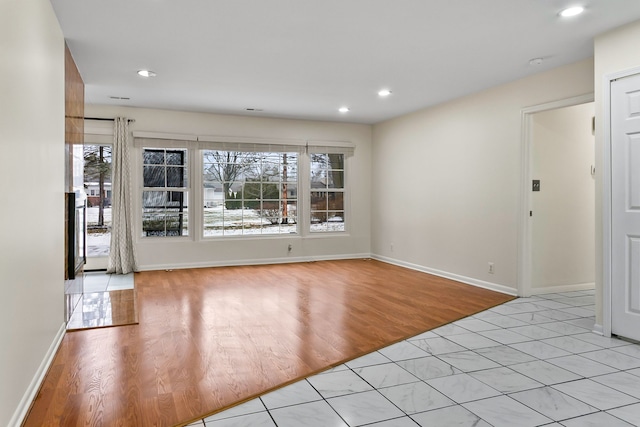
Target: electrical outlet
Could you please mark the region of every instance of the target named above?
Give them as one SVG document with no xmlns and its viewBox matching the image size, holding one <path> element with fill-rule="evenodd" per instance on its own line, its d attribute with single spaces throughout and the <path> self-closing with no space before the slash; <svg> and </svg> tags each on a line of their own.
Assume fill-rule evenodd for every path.
<svg viewBox="0 0 640 427">
<path fill-rule="evenodd" d="M 493 274 L 495 273 L 494 267 L 494 263 L 493 262 L 489 262 L 488 265 L 488 273 Z"/>
<path fill-rule="evenodd" d="M 293 246 L 292 248 L 292 244 L 289 244 L 288 247 L 288 251 L 289 253 L 292 252 Z"/>
<path fill-rule="evenodd" d="M 394 250 L 394 244 L 392 243 L 391 242 L 390 247 L 391 252 L 395 251 Z"/>
</svg>

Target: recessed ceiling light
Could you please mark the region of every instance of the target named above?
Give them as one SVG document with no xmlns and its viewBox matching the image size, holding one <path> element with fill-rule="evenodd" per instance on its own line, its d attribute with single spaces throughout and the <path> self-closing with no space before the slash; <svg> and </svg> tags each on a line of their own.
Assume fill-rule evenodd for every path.
<svg viewBox="0 0 640 427">
<path fill-rule="evenodd" d="M 143 77 L 155 77 L 157 74 L 155 72 L 148 70 L 140 70 L 136 73 L 139 75 Z"/>
<path fill-rule="evenodd" d="M 580 6 L 573 6 L 575 7 L 570 7 L 565 9 L 560 12 L 560 16 L 565 17 L 572 17 L 580 14 L 584 12 L 584 7 Z"/>
<path fill-rule="evenodd" d="M 385 97 L 389 96 L 392 92 L 388 89 L 383 89 L 379 91 L 378 94 L 381 97 Z"/>
<path fill-rule="evenodd" d="M 341 113 L 346 113 L 350 111 L 350 109 L 348 107 L 344 106 L 342 107 L 341 107 L 337 110 Z"/>
</svg>

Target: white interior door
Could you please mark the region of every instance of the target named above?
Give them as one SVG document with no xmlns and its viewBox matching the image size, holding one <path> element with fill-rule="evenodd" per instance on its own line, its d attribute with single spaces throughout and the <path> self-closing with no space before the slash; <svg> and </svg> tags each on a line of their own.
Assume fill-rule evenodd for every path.
<svg viewBox="0 0 640 427">
<path fill-rule="evenodd" d="M 611 327 L 614 334 L 640 341 L 640 73 L 611 82 L 611 267 Z"/>
</svg>

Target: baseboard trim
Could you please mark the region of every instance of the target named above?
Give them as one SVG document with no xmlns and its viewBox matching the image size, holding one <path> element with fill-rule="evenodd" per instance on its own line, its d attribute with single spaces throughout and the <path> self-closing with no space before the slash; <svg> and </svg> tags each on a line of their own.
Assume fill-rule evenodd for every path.
<svg viewBox="0 0 640 427">
<path fill-rule="evenodd" d="M 604 331 L 603 326 L 599 324 L 595 324 L 593 328 L 592 332 L 599 335 L 604 336 Z"/>
<path fill-rule="evenodd" d="M 203 268 L 214 267 L 256 265 L 281 264 L 303 262 L 326 261 L 333 260 L 371 258 L 383 262 L 423 272 L 478 287 L 510 295 L 517 296 L 517 290 L 510 287 L 480 280 L 423 266 L 369 253 L 353 254 L 325 255 L 279 258 L 247 259 L 219 261 L 212 261 L 192 263 L 174 264 L 152 264 L 139 266 L 138 271 L 152 271 L 174 269 Z"/>
<path fill-rule="evenodd" d="M 536 288 L 530 289 L 530 295 L 539 295 L 551 293 L 559 293 L 577 291 L 587 290 L 591 290 L 595 289 L 595 282 L 589 282 L 587 283 L 583 283 L 567 285 L 551 286 L 552 287 Z"/>
<path fill-rule="evenodd" d="M 139 266 L 137 271 L 149 271 L 173 269 L 204 268 L 213 267 L 236 266 L 257 265 L 280 264 L 304 262 L 325 261 L 333 260 L 371 258 L 371 253 L 362 253 L 359 254 L 324 255 L 280 258 L 246 259 L 218 261 L 210 261 L 193 263 L 173 264 L 154 264 Z"/>
<path fill-rule="evenodd" d="M 517 296 L 517 290 L 506 286 L 480 280 L 468 277 L 423 266 L 398 260 L 380 255 L 372 255 L 371 258 L 387 263 L 434 275 L 478 287 L 498 292 L 509 295 Z"/>
<path fill-rule="evenodd" d="M 8 424 L 8 427 L 20 427 L 28 413 L 32 403 L 36 396 L 54 358 L 66 332 L 66 324 L 63 322 L 58 331 L 46 354 L 14 413 Z"/>
</svg>

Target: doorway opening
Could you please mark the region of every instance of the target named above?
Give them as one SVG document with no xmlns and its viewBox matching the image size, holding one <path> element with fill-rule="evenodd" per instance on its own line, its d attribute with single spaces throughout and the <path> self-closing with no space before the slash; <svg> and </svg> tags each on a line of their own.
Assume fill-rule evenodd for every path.
<svg viewBox="0 0 640 427">
<path fill-rule="evenodd" d="M 108 257 L 111 237 L 111 203 L 112 195 L 111 182 L 112 160 L 112 145 L 94 144 L 85 144 L 83 152 L 84 166 L 84 189 L 87 201 L 87 257 Z"/>
<path fill-rule="evenodd" d="M 523 161 L 521 215 L 521 239 L 518 295 L 526 297 L 537 294 L 577 291 L 595 288 L 595 263 L 595 140 L 593 125 L 594 108 L 593 94 L 582 96 L 528 108 L 522 111 L 523 145 Z"/>
<path fill-rule="evenodd" d="M 112 171 L 112 159 L 113 127 L 112 123 L 100 123 L 85 124 L 84 145 L 82 149 L 82 169 L 80 173 L 82 178 L 82 191 L 86 200 L 87 225 L 86 238 L 87 257 L 84 271 L 106 270 L 108 262 L 111 236 L 112 215 L 112 181 L 111 177 Z"/>
</svg>

